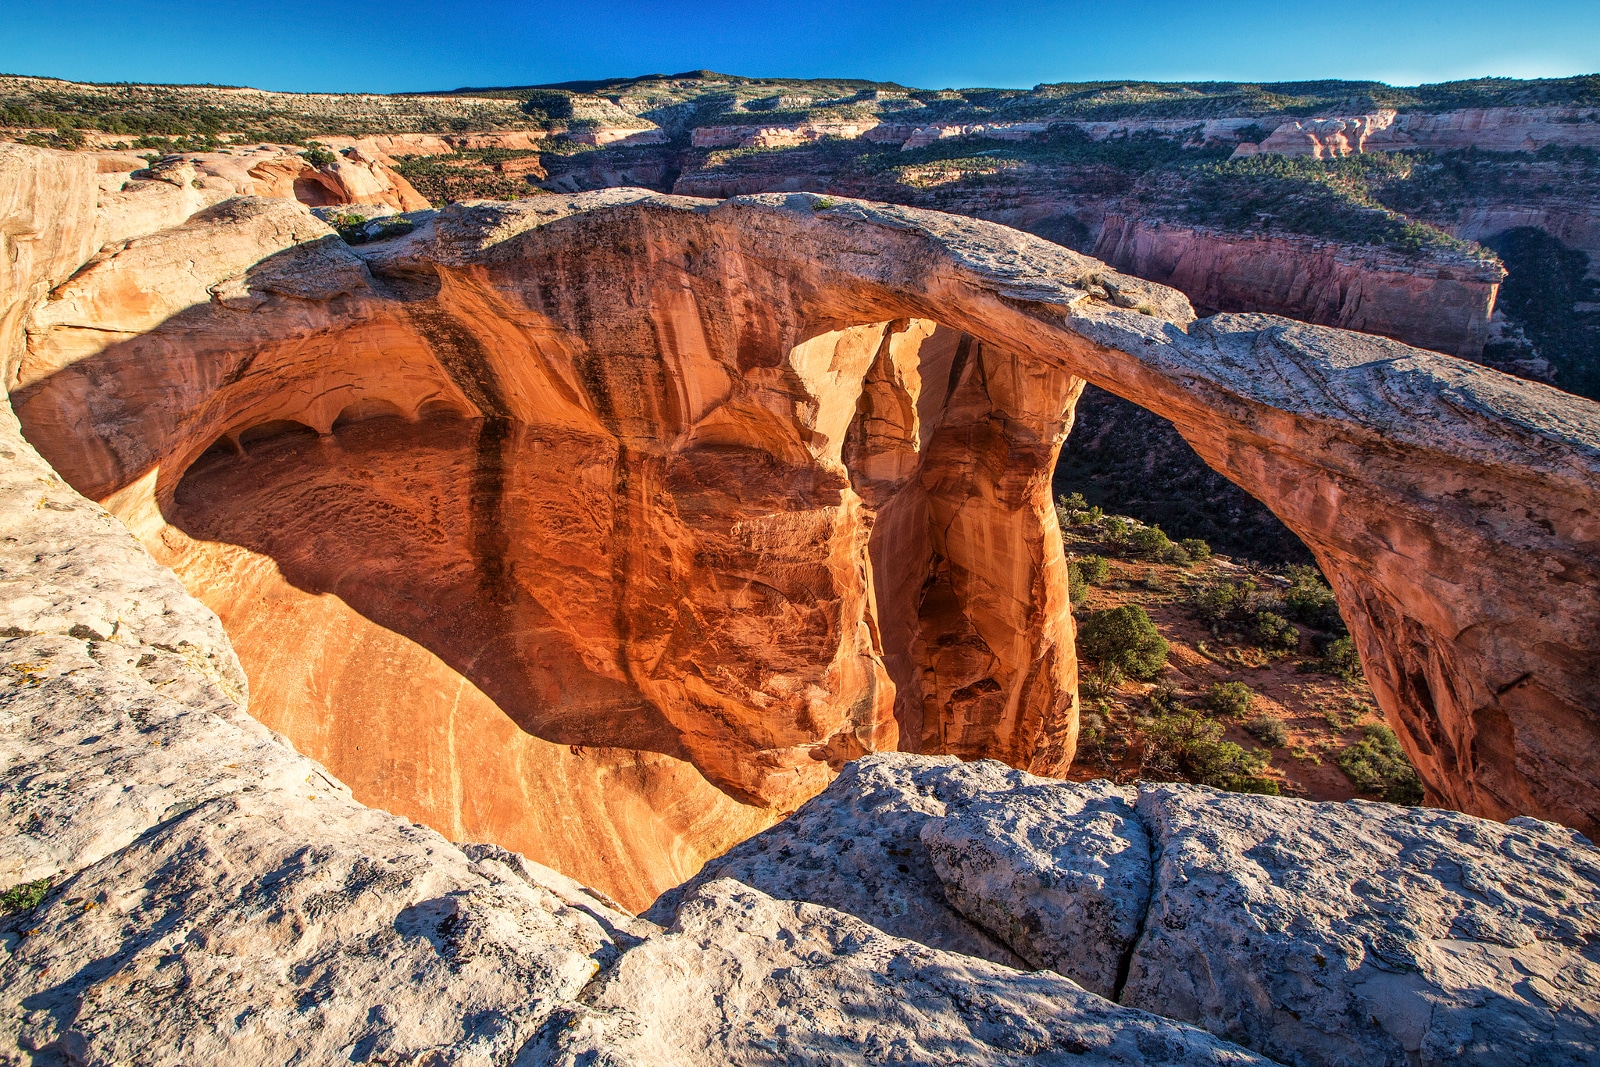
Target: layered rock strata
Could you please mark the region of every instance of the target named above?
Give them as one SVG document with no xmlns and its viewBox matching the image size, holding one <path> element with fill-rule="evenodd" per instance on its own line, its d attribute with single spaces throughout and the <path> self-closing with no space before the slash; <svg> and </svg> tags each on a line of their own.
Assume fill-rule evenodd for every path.
<svg viewBox="0 0 1600 1067">
<path fill-rule="evenodd" d="M 1482 354 L 1504 269 L 1497 263 L 1438 253 L 1424 259 L 1370 247 L 1342 244 L 1297 235 L 1233 233 L 1114 213 L 1106 215 L 1092 253 L 1116 269 L 1180 289 L 1199 307 L 1286 314 L 1311 322 L 1390 337 L 1424 348 L 1474 359 Z"/>
<path fill-rule="evenodd" d="M 1002 766 L 886 754 L 856 764 L 792 828 L 830 819 L 836 856 L 885 843 L 904 854 L 869 887 L 817 872 L 821 856 L 766 848 L 766 891 L 709 876 L 663 903 L 671 928 L 635 919 L 599 894 L 495 846 L 464 846 L 353 801 L 341 783 L 246 714 L 245 678 L 218 621 L 107 512 L 61 480 L 0 407 L 0 719 L 0 883 L 50 878 L 39 899 L 6 916 L 0 946 L 0 1057 L 21 1062 L 867 1063 L 892 1058 L 976 1063 L 1252 1064 L 1270 1062 L 1231 1037 L 1287 1062 L 1591 1062 L 1596 1053 L 1594 922 L 1600 879 L 1593 846 L 1556 826 L 1360 804 L 1315 806 L 1171 786 L 1132 791 L 1046 782 Z M 80 412 L 76 426 L 28 417 L 29 430 L 164 554 L 210 560 L 159 508 L 181 518 L 186 474 L 217 434 L 330 479 L 323 443 L 249 434 L 266 415 L 335 410 L 341 384 L 422 380 L 465 413 L 552 378 L 488 378 L 466 331 L 438 307 L 447 286 L 476 300 L 478 329 L 518 307 L 522 359 L 569 336 L 596 354 L 655 293 L 620 263 L 694 289 L 696 257 L 791 283 L 789 307 L 834 313 L 791 371 L 843 375 L 855 345 L 870 349 L 853 410 L 868 410 L 835 495 L 880 493 L 907 461 L 913 403 L 880 400 L 940 334 L 925 318 L 1017 355 L 990 365 L 967 349 L 988 395 L 1020 404 L 1057 359 L 1169 413 L 1196 438 L 1205 412 L 1223 441 L 1256 434 L 1251 464 L 1220 445 L 1207 454 L 1309 526 L 1293 485 L 1319 487 L 1338 503 L 1317 546 L 1329 563 L 1356 518 L 1386 537 L 1363 587 L 1352 569 L 1334 573 L 1375 672 L 1406 635 L 1416 663 L 1494 669 L 1508 658 L 1540 668 L 1529 692 L 1499 707 L 1513 746 L 1447 783 L 1484 797 L 1552 748 L 1523 748 L 1531 695 L 1574 682 L 1525 599 L 1514 635 L 1491 616 L 1450 645 L 1436 629 L 1473 605 L 1441 594 L 1443 578 L 1403 577 L 1407 523 L 1429 514 L 1442 535 L 1475 513 L 1496 552 L 1441 554 L 1430 574 L 1526 577 L 1519 551 L 1573 572 L 1585 542 L 1550 498 L 1586 507 L 1574 468 L 1593 472 L 1593 406 L 1405 347 L 1252 316 L 1190 322 L 1177 301 L 1017 234 L 922 213 L 758 197 L 717 207 L 648 197 L 581 202 L 541 218 L 502 207 L 463 208 L 363 261 L 287 201 L 230 201 L 173 233 L 116 248 L 68 282 L 93 245 L 94 172 L 78 158 L 1 150 L 1 377 L 31 409 Z M 594 332 L 558 334 L 547 324 L 595 313 L 597 293 L 506 283 L 528 261 L 603 284 L 613 299 Z M 418 312 L 451 375 L 430 379 L 425 361 L 385 368 L 408 350 L 382 308 L 394 302 Z M 1125 1001 L 1114 1005 L 1071 980 L 917 943 L 952 938 L 1080 975 Z M 1387 690 L 1407 723 L 1442 721 L 1453 705 Z M 334 479 L 340 492 L 381 483 L 378 448 Z M 107 314 L 131 340 L 86 345 L 88 314 Z M 1565 755 L 1581 754 L 1582 719 L 1549 719 Z M 505 462 L 479 465 L 469 500 L 516 472 Z M 447 576 L 407 593 L 453 612 Z M 160 268 L 196 237 L 185 289 Z M 1311 428 L 1324 446 L 1309 478 L 1272 480 L 1268 472 L 1305 470 Z M 404 424 L 443 454 L 456 445 L 427 420 Z M 344 314 L 388 329 L 366 350 Z M 1451 486 L 1450 471 L 1506 472 L 1500 481 Z M 760 559 L 768 567 L 815 546 L 780 543 Z M 1584 583 L 1574 582 L 1564 621 L 1582 623 Z M 325 537 L 334 524 L 315 515 L 289 536 Z M 365 378 L 333 359 L 350 349 L 371 362 Z M 978 630 L 998 608 L 966 593 Z M 238 270 L 249 243 L 283 250 Z M 1526 501 L 1512 516 L 1472 492 Z M 1012 453 L 966 449 L 1004 472 Z M 231 364 L 218 351 L 244 338 L 253 345 Z M 1136 1000 L 1224 1036 L 1130 1007 Z M 708 611 L 699 640 L 727 640 Z M 153 358 L 165 373 L 126 390 Z M 619 341 L 643 346 L 662 333 L 634 330 Z M 819 402 L 811 434 L 837 425 Z M 755 422 L 774 408 L 748 404 L 734 413 Z M 874 565 L 873 527 L 854 558 Z M 528 427 L 493 430 L 496 448 Z M 348 346 L 317 347 L 320 328 Z"/>
<path fill-rule="evenodd" d="M 1374 151 L 1402 151 L 1410 149 L 1445 151 L 1473 148 L 1495 152 L 1535 152 L 1548 146 L 1600 146 L 1600 110 L 1592 107 L 1491 107 L 1460 109 L 1440 112 L 1380 110 L 1369 114 L 1286 121 L 1275 127 L 1269 136 L 1258 143 L 1241 143 L 1235 156 L 1270 154 L 1331 158 Z"/>
<path fill-rule="evenodd" d="M 1470 358 L 1481 358 L 1504 271 L 1497 263 L 1442 250 L 1404 254 L 1377 246 L 1325 240 L 1277 229 L 1231 230 L 1189 225 L 1156 216 L 1141 202 L 1131 175 L 1110 166 L 1005 160 L 986 170 L 963 164 L 958 171 L 937 160 L 888 172 L 846 167 L 824 152 L 812 157 L 776 154 L 741 158 L 709 169 L 687 164 L 672 186 L 679 194 L 720 198 L 764 192 L 824 189 L 850 196 L 887 200 L 982 218 L 1027 231 L 1089 253 L 1118 270 L 1180 290 L 1199 308 L 1236 312 L 1261 312 L 1390 337 L 1408 344 Z M 1595 216 L 1582 205 L 1541 197 L 1539 209 L 1502 204 L 1468 215 L 1432 220 L 1459 237 L 1485 238 L 1531 219 L 1562 233 L 1585 234 Z M 663 171 L 639 165 L 606 170 L 595 161 L 583 167 L 567 162 L 548 185 L 572 191 L 631 182 L 651 185 Z"/>
<path fill-rule="evenodd" d="M 896 1047 L 988 1066 L 1094 1051 L 1100 1062 L 1134 1065 L 1244 1065 L 1266 1061 L 1193 1028 L 1105 1002 L 1057 976 L 1032 976 L 894 939 L 829 909 L 781 904 L 734 885 L 697 892 L 670 934 L 623 912 L 602 895 L 494 845 L 453 846 L 435 832 L 355 803 L 345 787 L 245 713 L 245 678 L 216 617 L 186 593 L 114 517 L 67 486 L 23 438 L 8 403 L 0 407 L 0 678 L 0 885 L 46 879 L 49 889 L 0 920 L 0 1062 L 225 1064 L 446 1062 L 468 1064 L 772 1062 L 776 1048 L 791 1062 L 867 1062 Z M 71 272 L 73 232 L 62 227 L 7 257 L 10 305 Z M 37 169 L 39 189 L 90 194 L 92 173 L 74 163 Z M 599 973 L 616 973 L 620 1006 L 590 996 Z M 11 241 L 29 217 L 13 209 L 3 217 Z M 626 952 L 648 946 L 624 974 L 614 966 Z M 671 996 L 647 1004 L 629 983 Z M 805 1000 L 772 995 L 771 978 Z"/>
<path fill-rule="evenodd" d="M 96 153 L 99 191 L 100 243 L 102 247 L 180 225 L 199 210 L 240 195 L 286 198 L 317 207 L 351 205 L 400 211 L 428 208 L 428 201 L 398 174 L 373 157 L 353 150 L 321 166 L 314 165 L 295 150 L 266 145 L 246 149 L 168 156 L 151 166 L 126 153 Z"/>
</svg>

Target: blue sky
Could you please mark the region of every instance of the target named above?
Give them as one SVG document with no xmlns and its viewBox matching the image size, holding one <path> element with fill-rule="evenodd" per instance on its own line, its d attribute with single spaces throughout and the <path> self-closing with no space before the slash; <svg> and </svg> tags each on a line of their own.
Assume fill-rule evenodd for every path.
<svg viewBox="0 0 1600 1067">
<path fill-rule="evenodd" d="M 1040 82 L 1108 79 L 1269 81 L 1336 77 L 1410 84 L 1479 76 L 1551 77 L 1600 71 L 1600 0 L 1323 0 L 1197 0 L 1109 0 L 993 3 L 941 0 L 795 4 L 753 0 L 702 0 L 698 3 L 633 0 L 479 0 L 472 2 L 258 0 L 249 4 L 208 0 L 3 0 L 0 71 L 98 81 L 210 82 L 302 91 L 400 91 L 560 81 L 706 68 L 752 76 L 861 77 L 921 87 L 1030 86 Z"/>
</svg>

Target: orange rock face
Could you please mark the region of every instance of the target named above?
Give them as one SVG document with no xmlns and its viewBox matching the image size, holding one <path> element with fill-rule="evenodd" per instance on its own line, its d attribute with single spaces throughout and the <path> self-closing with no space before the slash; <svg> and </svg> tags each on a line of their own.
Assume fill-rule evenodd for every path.
<svg viewBox="0 0 1600 1067">
<path fill-rule="evenodd" d="M 282 727 L 368 797 L 469 834 L 512 836 L 536 858 L 615 886 L 573 862 L 601 832 L 666 842 L 641 884 L 792 807 L 824 785 L 839 762 L 876 747 L 991 756 L 1047 774 L 1070 764 L 1077 724 L 1072 628 L 1048 482 L 1082 380 L 1092 380 L 1169 418 L 1211 464 L 1265 501 L 1319 554 L 1350 620 L 1376 691 L 1438 801 L 1493 815 L 1536 813 L 1588 829 L 1600 821 L 1600 679 L 1589 651 L 1600 628 L 1600 410 L 1588 402 L 1397 343 L 1253 315 L 1196 321 L 1182 296 L 1021 233 L 955 216 L 779 194 L 712 203 L 618 190 L 584 197 L 453 207 L 406 237 L 347 249 L 289 201 L 234 200 L 104 256 L 38 307 L 14 399 L 30 438 L 76 487 L 106 502 L 223 615 L 252 679 L 255 714 Z M 548 797 L 572 805 L 558 831 Z M 173 270 L 181 248 L 208 250 Z"/>
<path fill-rule="evenodd" d="M 1181 290 L 1200 306 L 1293 315 L 1301 320 L 1390 337 L 1421 347 L 1472 358 L 1481 357 L 1504 268 L 1463 257 L 1435 256 L 1432 263 L 1370 247 L 1337 244 L 1294 235 L 1232 233 L 1109 214 L 1094 248 L 1094 254 L 1116 268 Z"/>
</svg>

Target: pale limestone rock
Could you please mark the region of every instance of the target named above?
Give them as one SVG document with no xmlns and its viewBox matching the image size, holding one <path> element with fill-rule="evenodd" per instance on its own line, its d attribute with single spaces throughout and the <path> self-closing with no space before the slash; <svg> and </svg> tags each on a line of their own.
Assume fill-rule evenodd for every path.
<svg viewBox="0 0 1600 1067">
<path fill-rule="evenodd" d="M 1133 811 L 1134 792 L 1102 781 L 1081 784 L 1039 783 L 1020 786 L 962 806 L 949 806 L 944 818 L 927 820 L 919 835 L 951 905 L 983 929 L 991 932 L 1035 967 L 1054 969 L 1104 997 L 1116 997 L 1126 960 L 1141 929 L 1150 898 L 1151 862 L 1149 835 Z"/>
<path fill-rule="evenodd" d="M 541 1050 L 559 1067 L 717 1064 L 744 1065 L 843 1065 L 893 1063 L 985 1065 L 1245 1065 L 1271 1062 L 1199 1031 L 1111 1003 L 1050 972 L 1019 973 L 1003 966 L 891 937 L 847 914 L 814 905 L 779 901 L 730 879 L 700 885 L 684 900 L 671 931 L 629 951 L 585 999 L 585 1008 L 559 1014 L 545 1034 Z"/>
<path fill-rule="evenodd" d="M 862 758 L 796 816 L 709 866 L 704 875 L 657 905 L 659 922 L 682 916 L 697 894 L 727 878 L 775 896 L 837 908 L 909 940 L 948 949 L 965 933 L 934 905 L 941 894 L 968 919 L 1035 965 L 1046 964 L 1131 1006 L 1192 1023 L 1280 1061 L 1303 1066 L 1590 1063 L 1600 1051 L 1600 953 L 1594 948 L 1600 912 L 1600 852 L 1574 832 L 1529 818 L 1503 825 L 1454 813 L 1369 803 L 1317 804 L 1175 785 L 1145 785 L 1134 804 L 1128 792 L 1102 784 L 1046 783 L 988 765 L 953 764 L 936 758 L 881 754 Z M 917 826 L 940 884 L 896 843 L 907 824 Z M 856 857 L 886 855 L 909 868 L 897 875 L 887 862 L 874 872 Z"/>
<path fill-rule="evenodd" d="M 1152 786 L 1142 789 L 1137 811 L 1148 826 L 1157 859 L 1150 912 L 1134 955 L 1121 1002 L 1194 1023 L 1288 1063 L 1316 1067 L 1350 1064 L 1409 1065 L 1593 1064 L 1600 1051 L 1600 851 L 1566 829 L 1523 819 L 1509 826 L 1448 812 L 1370 803 L 1323 804 L 1222 793 L 1197 787 Z"/>
<path fill-rule="evenodd" d="M 918 757 L 900 753 L 876 753 L 848 764 L 832 785 L 786 820 L 710 861 L 694 879 L 664 895 L 646 915 L 657 923 L 669 924 L 682 903 L 700 885 L 719 879 L 732 879 L 778 899 L 807 901 L 851 914 L 889 933 L 939 948 L 1014 966 L 1025 965 L 1015 952 L 952 907 L 920 837 L 924 827 L 954 810 L 1024 787 L 1053 788 L 1044 780 L 991 761 L 964 763 L 952 757 Z"/>
</svg>

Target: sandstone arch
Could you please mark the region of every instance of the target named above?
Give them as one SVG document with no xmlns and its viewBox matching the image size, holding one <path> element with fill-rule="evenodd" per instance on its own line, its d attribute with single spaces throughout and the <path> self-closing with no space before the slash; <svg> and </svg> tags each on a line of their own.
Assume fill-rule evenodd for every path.
<svg viewBox="0 0 1600 1067">
<path fill-rule="evenodd" d="M 533 710 L 527 724 L 581 749 L 601 742 L 687 757 L 728 791 L 784 809 L 815 789 L 840 757 L 896 743 L 994 755 L 1047 772 L 1070 759 L 1075 726 L 1070 635 L 1048 501 L 1048 469 L 1080 378 L 1092 380 L 1171 419 L 1209 463 L 1265 501 L 1317 552 L 1351 621 L 1381 704 L 1398 725 L 1436 800 L 1493 816 L 1532 812 L 1592 830 L 1597 818 L 1594 636 L 1600 632 L 1595 521 L 1600 452 L 1595 405 L 1395 343 L 1253 315 L 1197 321 L 1177 294 L 1106 271 L 1093 261 L 998 226 L 922 212 L 772 195 L 711 203 L 616 191 L 568 200 L 454 207 L 406 239 L 350 251 L 289 217 L 295 207 L 246 201 L 189 224 L 189 241 L 251 240 L 256 258 L 168 316 L 92 353 L 61 306 L 92 306 L 114 270 L 85 271 L 37 323 L 15 397 L 31 437 L 72 483 L 109 504 L 200 589 L 226 561 L 169 523 L 188 461 L 242 407 L 267 395 L 315 398 L 378 383 L 460 406 L 472 464 L 461 499 L 470 586 L 521 627 L 532 609 L 495 582 L 560 589 L 538 605 L 546 633 L 565 633 L 583 678 L 606 680 L 576 719 L 564 705 Z M 617 552 L 556 579 L 539 550 L 579 544 L 557 527 L 573 515 L 602 516 Z M 1019 666 L 920 694 L 937 721 L 918 721 L 905 693 L 933 650 L 949 656 L 948 681 L 971 666 L 974 634 L 987 654 Z M 941 389 L 906 388 L 924 365 L 895 355 L 920 330 L 923 343 L 950 345 Z M 947 588 L 903 561 L 918 530 L 946 535 Z M 950 456 L 933 463 L 934 440 L 912 442 L 917 403 L 937 393 Z M 504 502 L 519 496 L 550 524 L 506 530 Z M 77 431 L 90 381 L 105 383 L 91 437 Z M 175 237 L 118 252 L 124 275 Z M 139 386 L 138 366 L 163 368 L 163 395 Z M 610 628 L 586 635 L 573 612 Z"/>
</svg>

